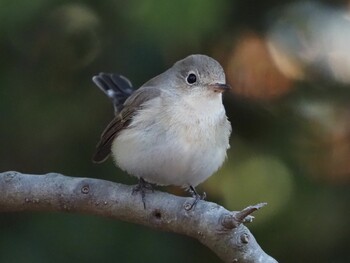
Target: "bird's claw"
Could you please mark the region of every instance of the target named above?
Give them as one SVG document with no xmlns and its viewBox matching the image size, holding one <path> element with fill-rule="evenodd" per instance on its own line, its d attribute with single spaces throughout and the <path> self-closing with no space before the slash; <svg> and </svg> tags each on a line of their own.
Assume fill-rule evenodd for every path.
<svg viewBox="0 0 350 263">
<path fill-rule="evenodd" d="M 140 192 L 142 201 L 143 203 L 144 209 L 146 209 L 146 198 L 145 200 L 146 191 L 150 191 L 154 192 L 153 186 L 152 184 L 147 182 L 141 177 L 140 178 L 138 184 L 134 187 L 132 191 L 132 195 L 134 195 L 139 192 Z"/>
<path fill-rule="evenodd" d="M 206 196 L 206 194 L 204 191 L 202 195 L 198 194 L 194 187 L 192 186 L 190 186 L 188 191 L 189 191 L 192 196 L 194 199 L 192 203 L 188 206 L 188 210 L 190 210 L 199 202 L 197 201 L 204 200 L 205 200 Z"/>
</svg>

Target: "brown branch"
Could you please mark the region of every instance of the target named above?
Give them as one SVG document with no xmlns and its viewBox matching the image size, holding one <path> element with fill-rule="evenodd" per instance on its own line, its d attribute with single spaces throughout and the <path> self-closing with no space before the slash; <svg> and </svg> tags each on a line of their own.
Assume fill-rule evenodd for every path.
<svg viewBox="0 0 350 263">
<path fill-rule="evenodd" d="M 215 203 L 204 201 L 199 201 L 194 208 L 188 210 L 189 205 L 194 199 L 181 197 L 158 191 L 146 195 L 147 208 L 145 210 L 139 195 L 132 195 L 132 187 L 108 181 L 96 179 L 68 177 L 57 173 L 50 173 L 43 175 L 22 174 L 17 172 L 5 172 L 0 174 L 0 212 L 29 211 L 49 211 L 92 214 L 140 224 L 157 229 L 186 235 L 195 238 L 215 252 L 224 262 L 234 262 L 253 263 L 262 262 L 266 263 L 277 262 L 262 250 L 249 230 L 242 224 L 253 219 L 250 214 L 264 205 L 258 205 L 249 207 L 239 212 L 231 212 Z"/>
</svg>

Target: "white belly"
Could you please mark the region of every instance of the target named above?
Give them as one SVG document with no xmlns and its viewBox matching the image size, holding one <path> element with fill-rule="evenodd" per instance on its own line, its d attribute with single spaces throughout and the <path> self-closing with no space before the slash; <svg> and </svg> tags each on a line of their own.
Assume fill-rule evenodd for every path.
<svg viewBox="0 0 350 263">
<path fill-rule="evenodd" d="M 112 152 L 115 160 L 118 166 L 130 174 L 137 177 L 143 177 L 146 181 L 160 185 L 195 186 L 202 182 L 219 169 L 226 157 L 226 151 L 229 147 L 229 137 L 231 129 L 230 124 L 227 120 L 223 106 L 221 103 L 222 108 L 214 114 L 205 114 L 197 112 L 188 113 L 182 106 L 174 112 L 167 112 L 159 103 L 159 109 L 145 109 L 134 117 L 130 127 L 122 131 L 114 141 L 112 147 Z M 188 119 L 184 120 L 181 110 L 186 111 Z"/>
</svg>

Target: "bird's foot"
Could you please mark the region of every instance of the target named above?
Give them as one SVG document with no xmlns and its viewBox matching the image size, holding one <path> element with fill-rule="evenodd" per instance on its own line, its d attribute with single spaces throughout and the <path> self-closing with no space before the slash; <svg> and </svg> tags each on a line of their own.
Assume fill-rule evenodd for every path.
<svg viewBox="0 0 350 263">
<path fill-rule="evenodd" d="M 190 185 L 189 189 L 188 190 L 190 194 L 191 194 L 194 199 L 194 201 L 189 205 L 188 210 L 191 210 L 198 202 L 199 201 L 201 200 L 205 200 L 206 196 L 206 194 L 204 191 L 202 195 L 198 194 L 194 187 Z"/>
<path fill-rule="evenodd" d="M 150 191 L 154 192 L 153 186 L 152 184 L 147 182 L 141 177 L 140 176 L 138 184 L 133 188 L 132 194 L 134 195 L 138 192 L 140 192 L 144 208 L 145 210 L 146 208 L 146 202 L 145 197 L 146 191 Z"/>
</svg>

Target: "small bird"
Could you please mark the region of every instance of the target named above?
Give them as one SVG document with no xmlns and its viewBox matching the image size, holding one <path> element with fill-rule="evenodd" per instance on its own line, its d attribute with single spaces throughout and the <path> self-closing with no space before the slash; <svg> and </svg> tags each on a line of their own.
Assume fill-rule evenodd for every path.
<svg viewBox="0 0 350 263">
<path fill-rule="evenodd" d="M 145 191 L 150 188 L 150 184 L 163 185 L 173 185 L 183 187 L 190 191 L 195 200 L 194 204 L 203 197 L 196 192 L 195 187 L 209 177 L 220 168 L 226 158 L 226 151 L 230 148 L 229 139 L 231 132 L 231 125 L 227 118 L 222 101 L 222 93 L 231 87 L 226 83 L 224 70 L 217 61 L 207 55 L 191 55 L 173 64 L 171 68 L 142 85 L 139 89 L 134 90 L 130 81 L 125 77 L 115 74 L 101 73 L 93 77 L 93 82 L 107 94 L 113 101 L 115 109 L 115 116 L 103 132 L 92 160 L 97 163 L 104 162 L 111 153 L 117 166 L 129 174 L 139 178 L 139 184 L 134 188 L 134 192 L 140 192 L 145 207 Z"/>
</svg>

